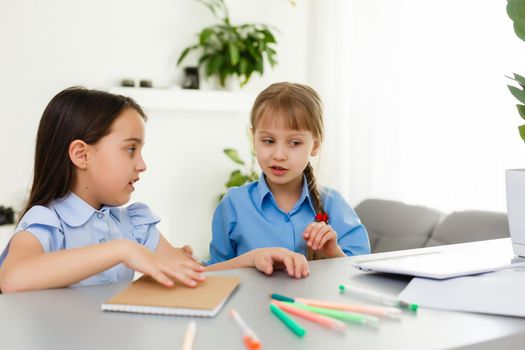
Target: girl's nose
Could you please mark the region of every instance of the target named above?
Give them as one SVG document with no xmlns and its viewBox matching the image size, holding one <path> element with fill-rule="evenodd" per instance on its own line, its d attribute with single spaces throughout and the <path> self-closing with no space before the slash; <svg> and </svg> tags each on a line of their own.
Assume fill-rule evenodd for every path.
<svg viewBox="0 0 525 350">
<path fill-rule="evenodd" d="M 138 172 L 142 172 L 146 171 L 147 167 L 147 166 L 143 158 L 141 156 L 137 165 L 137 170 Z"/>
<path fill-rule="evenodd" d="M 274 148 L 274 150 L 273 155 L 272 155 L 275 160 L 286 160 L 286 151 L 284 146 L 280 145 L 279 145 Z"/>
</svg>

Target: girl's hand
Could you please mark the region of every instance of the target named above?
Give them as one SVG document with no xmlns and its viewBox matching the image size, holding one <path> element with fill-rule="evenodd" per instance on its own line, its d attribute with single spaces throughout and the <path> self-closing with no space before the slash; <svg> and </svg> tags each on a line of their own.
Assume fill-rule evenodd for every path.
<svg viewBox="0 0 525 350">
<path fill-rule="evenodd" d="M 252 266 L 256 267 L 258 270 L 270 276 L 275 269 L 286 269 L 289 276 L 297 278 L 307 277 L 309 273 L 308 264 L 304 255 L 296 253 L 284 248 L 258 248 L 246 254 L 251 254 Z"/>
<path fill-rule="evenodd" d="M 193 256 L 193 250 L 190 245 L 185 245 L 179 249 L 181 250 L 181 251 L 188 256 L 191 257 Z"/>
<path fill-rule="evenodd" d="M 203 276 L 204 267 L 195 262 L 192 258 L 187 256 L 186 253 L 174 254 L 167 256 L 162 256 L 152 251 L 141 245 L 131 241 L 125 241 L 125 246 L 123 263 L 130 268 L 143 273 L 152 277 L 157 281 L 165 286 L 170 287 L 174 285 L 174 281 L 179 281 L 188 286 L 193 287 L 206 278 Z"/>
<path fill-rule="evenodd" d="M 331 226 L 322 221 L 320 222 L 311 222 L 306 228 L 303 235 L 307 245 L 313 250 L 320 253 L 324 257 L 341 257 L 345 255 L 337 243 L 337 235 Z"/>
<path fill-rule="evenodd" d="M 201 265 L 205 264 L 195 256 L 193 254 L 193 249 L 188 245 L 184 245 L 183 247 L 174 249 L 188 257 L 189 257 Z"/>
</svg>

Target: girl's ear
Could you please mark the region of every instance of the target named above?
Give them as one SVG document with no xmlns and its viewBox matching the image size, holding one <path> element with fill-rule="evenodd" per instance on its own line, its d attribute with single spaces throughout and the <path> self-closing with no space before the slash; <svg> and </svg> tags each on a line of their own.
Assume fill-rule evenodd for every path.
<svg viewBox="0 0 525 350">
<path fill-rule="evenodd" d="M 87 159 L 88 161 L 87 152 L 88 145 L 83 141 L 78 139 L 71 142 L 69 146 L 69 157 L 73 164 L 78 168 L 83 169 L 87 169 Z"/>
<path fill-rule="evenodd" d="M 252 151 L 255 153 L 255 136 L 253 127 L 250 127 L 250 135 Z"/>
<path fill-rule="evenodd" d="M 315 138 L 314 143 L 311 153 L 311 156 L 317 156 L 318 152 L 319 154 L 320 144 L 321 144 L 319 140 Z"/>
</svg>

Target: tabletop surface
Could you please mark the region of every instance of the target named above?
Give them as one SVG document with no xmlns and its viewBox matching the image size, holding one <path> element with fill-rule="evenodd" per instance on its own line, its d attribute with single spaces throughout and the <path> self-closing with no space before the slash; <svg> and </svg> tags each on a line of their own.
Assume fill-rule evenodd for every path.
<svg viewBox="0 0 525 350">
<path fill-rule="evenodd" d="M 486 346 L 495 348 L 502 344 L 523 344 L 525 340 L 525 319 L 509 317 L 419 308 L 417 313 L 405 312 L 399 320 L 383 320 L 376 329 L 366 326 L 349 324 L 346 332 L 342 334 L 324 328 L 320 325 L 296 318 L 307 332 L 303 338 L 299 338 L 287 329 L 269 310 L 269 294 L 276 293 L 294 297 L 313 298 L 338 302 L 367 303 L 362 300 L 339 294 L 338 285 L 342 283 L 350 284 L 393 295 L 399 294 L 410 280 L 409 277 L 361 272 L 351 267 L 352 258 L 337 258 L 310 262 L 310 277 L 299 280 L 290 278 L 281 270 L 269 277 L 252 269 L 240 269 L 212 273 L 218 275 L 235 275 L 241 278 L 240 285 L 216 317 L 208 318 L 132 314 L 100 311 L 100 307 L 103 302 L 126 287 L 127 283 L 78 288 L 70 288 L 0 295 L 0 341 L 3 349 L 179 349 L 186 326 L 190 320 L 196 320 L 197 330 L 193 349 L 244 349 L 241 332 L 228 316 L 228 310 L 235 308 L 248 325 L 257 333 L 265 349 L 350 349 L 356 347 L 371 349 L 440 349 L 444 348 Z M 509 238 L 469 243 L 465 247 L 490 244 L 501 254 L 513 254 Z"/>
</svg>

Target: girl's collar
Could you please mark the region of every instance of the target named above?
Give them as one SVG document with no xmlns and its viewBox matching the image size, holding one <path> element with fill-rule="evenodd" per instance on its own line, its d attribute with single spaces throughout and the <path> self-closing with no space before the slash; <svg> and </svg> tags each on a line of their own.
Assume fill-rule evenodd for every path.
<svg viewBox="0 0 525 350">
<path fill-rule="evenodd" d="M 104 206 L 99 210 L 97 210 L 91 206 L 73 192 L 69 192 L 66 196 L 56 200 L 51 203 L 51 207 L 53 207 L 61 219 L 68 225 L 72 227 L 77 227 L 83 225 L 91 218 L 94 213 L 100 213 L 103 215 L 108 215 L 111 213 L 116 219 L 120 220 L 118 207 Z"/>
<path fill-rule="evenodd" d="M 266 197 L 270 196 L 275 203 L 275 198 L 268 185 L 266 181 L 265 176 L 263 172 L 261 172 L 259 179 L 257 183 L 257 189 L 259 196 L 256 202 L 260 210 L 262 210 L 262 206 L 264 201 Z M 302 203 L 306 198 L 313 212 L 315 212 L 311 198 L 309 192 L 306 177 L 303 173 L 302 191 L 298 201 L 298 205 Z"/>
</svg>

